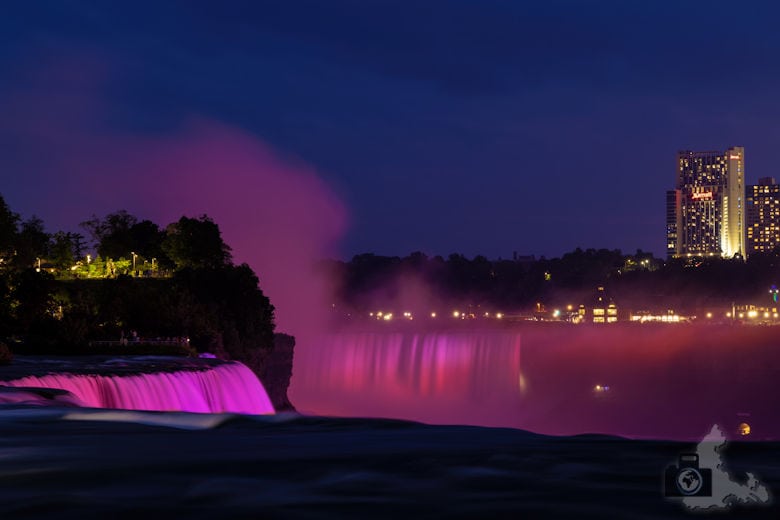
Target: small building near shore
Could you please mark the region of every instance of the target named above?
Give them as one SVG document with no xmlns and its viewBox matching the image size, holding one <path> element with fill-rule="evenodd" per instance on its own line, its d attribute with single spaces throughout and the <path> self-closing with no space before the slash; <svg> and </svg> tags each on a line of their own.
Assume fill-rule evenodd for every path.
<svg viewBox="0 0 780 520">
<path fill-rule="evenodd" d="M 593 323 L 614 323 L 618 321 L 618 309 L 615 303 L 606 292 L 604 287 L 600 286 L 597 290 L 593 300 L 593 304 L 591 308 L 591 318 Z"/>
</svg>

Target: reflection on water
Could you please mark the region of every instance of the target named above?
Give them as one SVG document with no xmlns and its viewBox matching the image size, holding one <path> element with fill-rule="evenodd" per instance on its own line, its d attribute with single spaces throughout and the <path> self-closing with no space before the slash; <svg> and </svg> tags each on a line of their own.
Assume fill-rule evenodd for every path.
<svg viewBox="0 0 780 520">
<path fill-rule="evenodd" d="M 400 331 L 344 332 L 327 336 L 317 345 L 297 349 L 291 395 L 294 404 L 304 412 L 343 416 L 395 417 L 440 424 L 466 424 L 516 427 L 549 434 L 607 433 L 634 437 L 697 440 L 717 422 L 736 436 L 746 430 L 740 426 L 748 416 L 752 439 L 780 438 L 780 422 L 775 416 L 772 398 L 779 377 L 780 357 L 774 340 L 763 331 L 736 329 L 684 329 L 644 327 L 640 328 L 577 328 L 519 331 L 504 330 L 429 332 Z"/>
</svg>

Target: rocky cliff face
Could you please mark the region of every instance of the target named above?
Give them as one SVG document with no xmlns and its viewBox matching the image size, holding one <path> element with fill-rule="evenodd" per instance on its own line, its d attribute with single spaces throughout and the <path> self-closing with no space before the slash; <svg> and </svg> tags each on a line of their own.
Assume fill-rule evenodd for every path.
<svg viewBox="0 0 780 520">
<path fill-rule="evenodd" d="M 293 336 L 281 333 L 275 333 L 273 349 L 266 355 L 262 366 L 253 368 L 263 384 L 276 411 L 295 411 L 294 406 L 290 402 L 287 394 L 292 374 L 295 340 Z"/>
</svg>

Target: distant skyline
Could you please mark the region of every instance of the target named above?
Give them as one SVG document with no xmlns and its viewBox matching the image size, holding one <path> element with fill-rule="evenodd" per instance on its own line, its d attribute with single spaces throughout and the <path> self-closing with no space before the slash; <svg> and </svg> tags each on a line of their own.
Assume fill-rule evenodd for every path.
<svg viewBox="0 0 780 520">
<path fill-rule="evenodd" d="M 446 0 L 424 2 L 357 1 L 145 1 L 123 4 L 73 0 L 69 2 L 9 3 L 0 19 L 4 42 L 0 47 L 0 195 L 25 218 L 37 214 L 50 226 L 76 227 L 80 220 L 120 209 L 166 224 L 182 212 L 213 215 L 237 250 L 238 261 L 258 255 L 297 234 L 315 245 L 296 248 L 308 254 L 346 258 L 362 252 L 402 256 L 418 250 L 430 255 L 457 253 L 508 258 L 514 253 L 553 257 L 578 247 L 649 251 L 665 257 L 665 192 L 675 184 L 675 154 L 681 150 L 720 150 L 744 145 L 746 184 L 756 184 L 760 177 L 780 177 L 776 159 L 780 125 L 780 31 L 775 30 L 780 7 L 771 3 L 685 2 Z"/>
</svg>

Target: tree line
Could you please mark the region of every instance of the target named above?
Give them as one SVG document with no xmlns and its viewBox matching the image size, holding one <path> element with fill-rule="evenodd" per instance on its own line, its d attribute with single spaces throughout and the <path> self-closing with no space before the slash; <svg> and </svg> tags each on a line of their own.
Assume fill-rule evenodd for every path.
<svg viewBox="0 0 780 520">
<path fill-rule="evenodd" d="M 693 311 L 706 307 L 729 306 L 733 303 L 775 306 L 771 287 L 780 286 L 780 250 L 752 255 L 746 260 L 711 257 L 695 257 L 663 260 L 641 250 L 626 255 L 619 250 L 577 248 L 557 258 L 525 258 L 518 260 L 490 260 L 483 256 L 471 258 L 455 253 L 446 258 L 415 252 L 403 257 L 360 254 L 347 261 L 329 260 L 321 265 L 337 282 L 338 300 L 349 310 L 360 312 L 375 310 L 382 304 L 396 303 L 406 295 L 419 301 L 421 291 L 430 297 L 456 305 L 507 310 L 533 309 L 540 303 L 545 306 L 587 303 L 598 287 L 604 287 L 615 302 L 635 309 Z M 418 290 L 409 291 L 409 286 L 418 286 Z"/>
<path fill-rule="evenodd" d="M 100 353 L 106 350 L 90 347 L 91 342 L 139 336 L 145 338 L 188 338 L 174 349 L 178 354 L 208 351 L 225 358 L 242 360 L 254 367 L 259 366 L 274 344 L 274 308 L 260 288 L 257 276 L 247 264 L 233 264 L 230 247 L 223 241 L 218 225 L 206 215 L 194 218 L 184 216 L 163 228 L 149 220 L 142 220 L 122 210 L 99 218 L 94 216 L 82 224 L 91 239 L 95 258 L 87 254 L 89 242 L 79 233 L 47 233 L 41 220 L 35 217 L 24 221 L 0 198 L 0 336 L 16 353 Z M 129 344 L 124 350 L 142 353 Z M 152 353 L 165 353 L 156 347 Z"/>
</svg>

